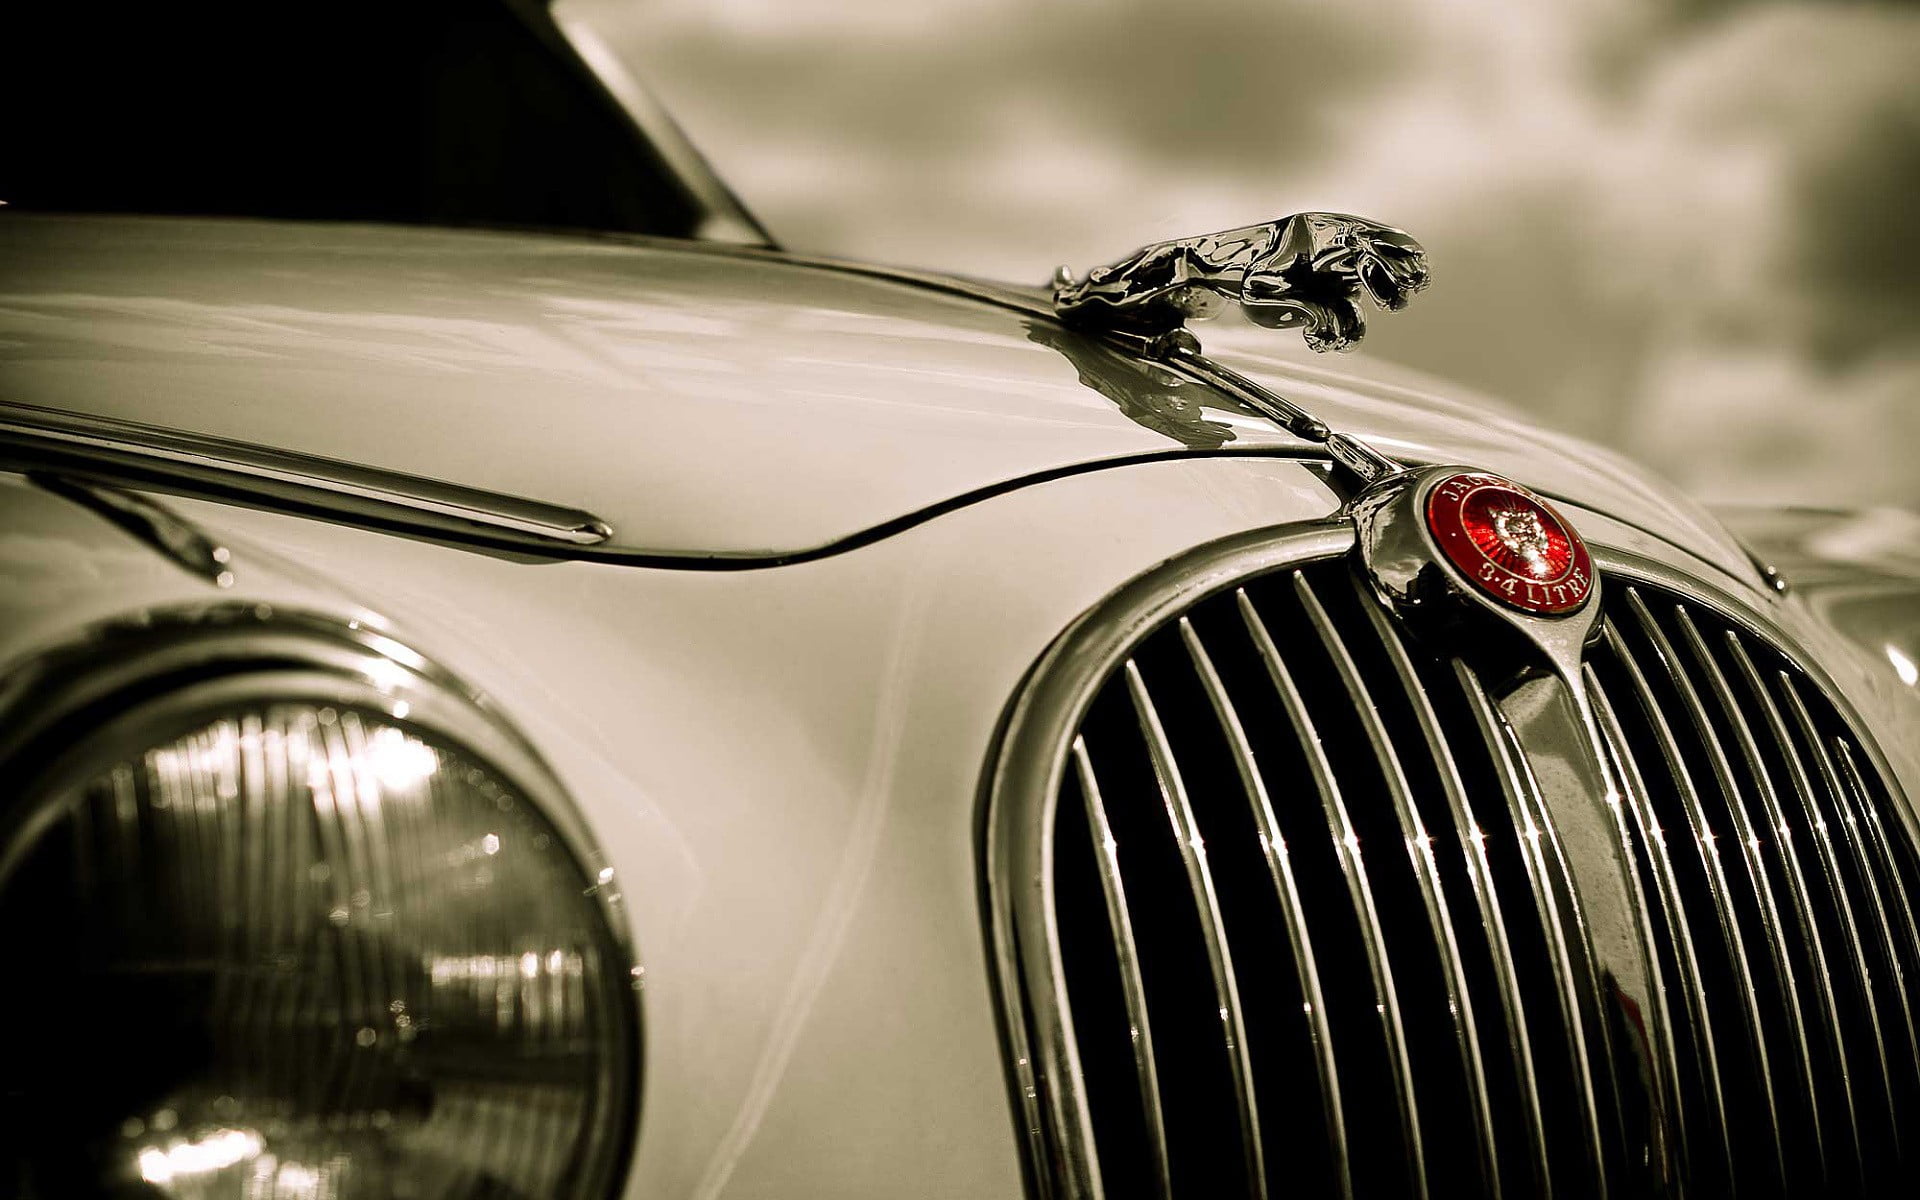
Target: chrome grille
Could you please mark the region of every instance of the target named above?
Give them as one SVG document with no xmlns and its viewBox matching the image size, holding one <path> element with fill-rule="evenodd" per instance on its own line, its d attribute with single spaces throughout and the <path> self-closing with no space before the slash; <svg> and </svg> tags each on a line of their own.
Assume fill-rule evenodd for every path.
<svg viewBox="0 0 1920 1200">
<path fill-rule="evenodd" d="M 1763 1191 L 1786 1179 L 1795 1192 L 1830 1194 L 1904 1187 L 1900 1149 L 1920 1097 L 1920 1053 L 1907 982 L 1920 964 L 1920 929 L 1913 920 L 1914 856 L 1898 807 L 1853 734 L 1807 677 L 1772 646 L 1667 592 L 1630 586 L 1611 604 L 1604 643 L 1589 663 L 1589 689 L 1622 773 L 1636 826 L 1635 865 L 1647 889 L 1660 964 L 1672 990 L 1673 1063 L 1692 1166 L 1706 1188 Z"/>
<path fill-rule="evenodd" d="M 1603 632 L 1584 669 L 1601 749 L 1620 795 L 1608 807 L 1652 976 L 1651 1013 L 1613 1002 L 1575 886 L 1566 843 L 1521 743 L 1473 669 L 1403 636 L 1341 558 L 1222 577 L 1222 570 L 1120 631 L 1103 650 L 1065 655 L 1089 674 L 1035 804 L 1011 804 L 1007 763 L 995 788 L 993 882 L 1011 991 L 1010 1023 L 1043 1193 L 1157 1195 L 1700 1194 L 1875 1192 L 1898 1175 L 1903 1119 L 1920 1112 L 1920 1047 L 1906 981 L 1920 971 L 1919 872 L 1901 810 L 1860 739 L 1811 678 L 1772 642 L 1676 591 L 1610 578 Z M 1028 861 L 1006 850 L 1007 820 L 1045 822 L 1044 853 Z M 1014 715 L 1013 742 L 1035 721 L 1031 707 Z"/>
</svg>

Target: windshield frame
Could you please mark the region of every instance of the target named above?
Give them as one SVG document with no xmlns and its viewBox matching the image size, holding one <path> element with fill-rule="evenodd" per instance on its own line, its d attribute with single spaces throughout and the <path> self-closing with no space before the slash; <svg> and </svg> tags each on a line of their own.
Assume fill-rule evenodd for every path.
<svg viewBox="0 0 1920 1200">
<path fill-rule="evenodd" d="M 551 10 L 541 10 L 536 18 L 518 0 L 508 0 L 515 9 L 558 35 L 570 56 L 657 153 L 665 166 L 677 176 L 685 190 L 708 210 L 695 233 L 695 239 L 776 250 L 782 248 L 719 175 L 655 96 L 632 74 L 587 18 L 562 14 L 567 0 L 555 0 Z"/>
</svg>

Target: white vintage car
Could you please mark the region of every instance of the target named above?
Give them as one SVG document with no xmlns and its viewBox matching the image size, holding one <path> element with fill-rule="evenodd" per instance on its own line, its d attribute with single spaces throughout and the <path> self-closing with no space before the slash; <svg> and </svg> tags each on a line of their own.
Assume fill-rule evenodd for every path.
<svg viewBox="0 0 1920 1200">
<path fill-rule="evenodd" d="M 226 3 L 100 16 L 56 5 L 0 19 L 0 200 L 0 1029 L 0 1194 L 19 1197 L 420 1198 L 1910 1194 L 1920 1151 L 1920 868 L 1910 796 L 1920 795 L 1920 537 L 1888 514 L 1743 514 L 1748 539 L 1625 461 L 1353 359 L 1331 368 L 1298 345 L 1350 346 L 1366 301 L 1394 308 L 1427 281 L 1417 242 L 1381 225 L 1319 213 L 1159 246 L 1041 291 L 805 257 L 778 250 L 609 61 L 521 0 L 439 1 L 293 15 Z M 1270 327 L 1197 337 L 1189 322 L 1233 301 Z"/>
</svg>

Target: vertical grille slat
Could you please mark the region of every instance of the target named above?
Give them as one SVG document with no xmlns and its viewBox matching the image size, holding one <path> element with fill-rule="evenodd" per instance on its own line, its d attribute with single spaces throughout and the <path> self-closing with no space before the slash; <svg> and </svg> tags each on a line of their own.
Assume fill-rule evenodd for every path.
<svg viewBox="0 0 1920 1200">
<path fill-rule="evenodd" d="M 1636 588 L 1627 590 L 1630 609 L 1668 669 L 1694 733 L 1695 743 L 1705 756 L 1737 844 L 1745 876 L 1772 963 L 1804 1089 L 1801 1097 L 1812 1123 L 1813 1143 L 1823 1179 L 1831 1179 L 1817 1068 L 1801 999 L 1802 983 L 1796 971 L 1772 883 L 1761 853 L 1762 844 L 1735 780 L 1732 767 L 1692 673 L 1687 671 L 1666 632 L 1659 626 Z"/>
<path fill-rule="evenodd" d="M 1426 826 L 1415 803 L 1407 776 L 1380 712 L 1353 657 L 1309 580 L 1296 574 L 1296 585 L 1310 621 L 1328 654 L 1358 716 L 1406 848 L 1429 931 L 1438 954 L 1445 1001 L 1472 1115 L 1484 1189 L 1496 1196 L 1500 1191 L 1493 1118 L 1489 1104 L 1477 1025 L 1462 962 L 1462 954 Z"/>
<path fill-rule="evenodd" d="M 1864 1163 L 1856 1102 L 1848 1070 L 1847 1038 L 1831 985 L 1832 967 L 1792 829 L 1755 736 L 1719 664 L 1686 609 L 1676 605 L 1672 616 L 1693 661 L 1731 732 L 1751 791 L 1743 795 L 1719 735 L 1706 723 L 1699 725 L 1703 738 L 1712 737 L 1715 766 L 1744 847 L 1751 876 L 1756 880 L 1771 937 L 1778 938 L 1776 952 L 1802 1035 L 1811 1107 L 1820 1130 L 1820 1067 L 1807 1031 L 1825 1029 L 1837 1084 L 1847 1115 L 1847 1129 L 1856 1168 Z M 1767 864 L 1769 849 L 1777 862 L 1807 968 L 1799 977 L 1813 1000 L 1814 1016 L 1805 1016 L 1796 986 L 1793 945 L 1773 893 Z M 1698 710 L 1704 722 L 1711 722 L 1702 698 Z"/>
<path fill-rule="evenodd" d="M 1650 1089 L 1657 1094 L 1656 1103 L 1670 1103 L 1681 1083 L 1672 1013 L 1667 998 L 1666 971 L 1653 925 L 1653 914 L 1636 860 L 1648 851 L 1637 850 L 1639 841 L 1630 812 L 1635 800 L 1616 747 L 1607 743 L 1596 713 L 1592 733 L 1599 734 L 1597 763 L 1608 791 L 1602 798 L 1621 856 L 1623 883 L 1639 943 L 1645 950 L 1643 959 L 1647 973 L 1647 1000 L 1654 1012 L 1652 1027 L 1645 1031 L 1648 1057 L 1658 1060 L 1649 1065 L 1649 1072 L 1656 1077 Z M 1683 1146 L 1689 1145 L 1690 1124 L 1688 1106 L 1677 1106 L 1674 1111 L 1675 1132 Z M 1590 663 L 1582 669 L 1582 682 L 1591 696 L 1598 688 Z M 1585 945 L 1590 971 L 1594 963 L 1590 936 Z"/>
<path fill-rule="evenodd" d="M 1245 1024 L 1223 921 L 1198 822 L 1165 729 L 1136 663 L 1130 659 L 1124 666 L 1127 689 L 1148 746 L 1156 782 L 1179 848 L 1194 903 L 1201 915 L 1203 942 L 1219 1007 L 1221 1028 L 1233 1081 L 1242 1150 L 1251 1193 L 1262 1198 L 1267 1194 L 1257 1105 L 1247 1053 Z"/>
<path fill-rule="evenodd" d="M 1823 749 L 1822 762 L 1832 762 L 1838 781 L 1836 796 L 1846 807 L 1849 825 L 1865 831 L 1865 840 L 1878 867 L 1877 882 L 1894 894 L 1892 910 L 1900 918 L 1898 930 L 1887 928 L 1885 934 L 1915 1071 L 1913 1084 L 1920 1088 L 1920 1039 L 1909 998 L 1907 981 L 1920 979 L 1920 923 L 1912 897 L 1915 885 L 1909 879 L 1916 866 L 1910 841 L 1895 841 L 1905 830 L 1897 825 L 1895 834 L 1889 834 L 1882 821 L 1878 807 L 1844 738 L 1832 738 L 1830 758 Z M 1797 715 L 1805 712 L 1805 704 L 1792 680 L 1783 684 Z M 1902 1159 L 1911 1160 L 1904 1138 L 1899 1144 Z M 1878 889 L 1868 889 L 1878 904 Z M 1911 1103 L 1915 1102 L 1914 1091 L 1907 1091 Z M 1896 935 L 1902 931 L 1906 935 L 1903 943 Z"/>
<path fill-rule="evenodd" d="M 1839 815 L 1839 828 L 1861 879 L 1888 972 L 1885 983 L 1898 1002 L 1913 1072 L 1906 1082 L 1920 1086 L 1920 1039 L 1907 986 L 1907 973 L 1900 940 L 1889 911 L 1901 913 L 1909 951 L 1920 950 L 1920 927 L 1916 927 L 1911 904 L 1903 878 L 1870 821 L 1857 804 L 1854 791 L 1842 777 L 1791 677 L 1780 671 L 1775 681 L 1813 758 L 1819 776 Z M 1899 1138 L 1899 1105 L 1889 1102 Z M 1893 892 L 1892 907 L 1880 897 L 1882 888 Z"/>
<path fill-rule="evenodd" d="M 1639 839 L 1653 880 L 1660 918 L 1674 951 L 1675 970 L 1686 1005 L 1686 1022 L 1675 1021 L 1669 1009 L 1665 1024 L 1675 1033 L 1667 1042 L 1676 1087 L 1684 1087 L 1676 1042 L 1684 1036 L 1690 1048 L 1693 1070 L 1715 1137 L 1722 1180 L 1730 1187 L 1735 1174 L 1718 1049 L 1705 981 L 1672 856 L 1659 818 L 1653 809 L 1646 782 L 1609 697 L 1590 663 L 1584 671 L 1590 695 L 1617 775 L 1626 793 L 1622 801 Z M 1697 1154 L 1697 1122 L 1686 1117 L 1691 1098 L 1681 1096 L 1679 1129 L 1691 1161 Z"/>
<path fill-rule="evenodd" d="M 1627 677 L 1630 693 L 1666 768 L 1665 777 L 1681 820 L 1655 815 L 1661 826 L 1683 826 L 1693 841 L 1699 865 L 1698 885 L 1707 895 L 1733 987 L 1736 997 L 1729 1001 L 1746 1036 L 1747 1061 L 1764 1106 L 1764 1144 L 1773 1148 L 1774 1181 L 1784 1189 L 1789 1178 L 1783 1150 L 1778 1097 L 1773 1075 L 1769 1040 L 1763 1019 L 1753 967 L 1725 866 L 1719 852 L 1719 837 L 1698 792 L 1676 736 L 1635 653 L 1612 621 L 1604 630 L 1604 643 Z"/>
<path fill-rule="evenodd" d="M 1900 856 L 1896 847 L 1905 846 L 1886 830 L 1873 796 L 1864 782 L 1860 769 L 1847 742 L 1834 737 L 1830 744 L 1853 808 L 1862 818 L 1861 822 L 1875 846 L 1887 876 L 1892 882 L 1909 936 L 1909 945 L 1916 957 L 1920 956 L 1920 911 L 1911 900 L 1913 888 L 1907 881 L 1909 873 L 1900 870 Z"/>
<path fill-rule="evenodd" d="M 1270 678 L 1278 692 L 1311 771 L 1313 789 L 1324 812 L 1353 915 L 1361 930 L 1361 944 L 1374 994 L 1391 1077 L 1391 1099 L 1399 1118 L 1409 1184 L 1417 1196 L 1427 1195 L 1418 1107 L 1413 1087 L 1406 1036 L 1381 923 L 1356 832 L 1348 816 L 1345 800 L 1307 705 L 1264 620 L 1244 590 L 1235 597 L 1242 618 Z"/>
<path fill-rule="evenodd" d="M 1312 948 L 1312 938 L 1285 844 L 1262 773 L 1238 713 L 1211 658 L 1189 619 L 1180 619 L 1179 631 L 1232 749 L 1234 762 L 1251 809 L 1274 894 L 1286 923 L 1294 965 L 1300 981 L 1315 1066 L 1333 1175 L 1341 1197 L 1353 1195 L 1349 1152 L 1336 1058 L 1319 970 Z"/>
<path fill-rule="evenodd" d="M 1886 1117 L 1891 1120 L 1896 1109 L 1884 1035 L 1872 972 L 1839 857 L 1829 832 L 1829 823 L 1815 795 L 1812 776 L 1797 747 L 1779 707 L 1737 634 L 1730 630 L 1723 635 L 1728 652 L 1763 721 L 1763 728 L 1778 748 L 1787 769 L 1790 792 L 1809 831 L 1824 888 L 1819 897 L 1838 918 L 1845 960 L 1867 1023 L 1874 1054 L 1872 1063 L 1880 1083 L 1880 1097 L 1887 1105 Z M 1829 1003 L 1836 1013 L 1839 1007 L 1831 992 L 1832 980 L 1828 975 Z M 1855 1136 L 1857 1144 L 1861 1137 L 1856 1096 Z M 1870 1169 L 1863 1152 L 1862 1170 Z M 1779 806 L 1778 797 L 1769 797 Z"/>
<path fill-rule="evenodd" d="M 1506 921 L 1493 881 L 1491 865 L 1485 847 L 1485 835 L 1469 798 L 1467 785 L 1415 665 L 1402 640 L 1378 605 L 1362 605 L 1412 710 L 1414 719 L 1436 774 L 1453 834 L 1459 843 L 1462 864 L 1487 943 L 1506 1035 L 1509 1064 L 1519 1096 L 1525 1146 L 1533 1182 L 1542 1195 L 1552 1194 L 1544 1130 L 1525 1004 L 1516 975 Z"/>
<path fill-rule="evenodd" d="M 1896 782 L 1842 699 L 1753 605 L 1674 575 L 1609 565 L 1594 635 L 1564 681 L 1514 646 L 1460 642 L 1472 630 L 1401 624 L 1380 602 L 1330 527 L 1286 535 L 1308 551 L 1222 567 L 1256 540 L 1142 577 L 1061 639 L 1012 714 L 990 805 L 988 872 L 1015 1084 L 1042 1197 L 1298 1196 L 1782 1196 L 1903 1194 L 1920 1160 L 1920 1002 L 1920 840 Z"/>
<path fill-rule="evenodd" d="M 1119 857 L 1119 853 L 1084 738 L 1075 737 L 1071 755 L 1100 871 L 1103 897 L 1113 937 L 1131 1040 L 1149 1159 L 1154 1176 L 1155 1194 L 1164 1197 L 1173 1194 L 1166 1131 L 1145 991 Z"/>
<path fill-rule="evenodd" d="M 1601 1194 L 1607 1193 L 1606 1156 L 1585 1017 L 1556 877 L 1541 841 L 1548 837 L 1548 821 L 1508 725 L 1500 715 L 1475 671 L 1457 657 L 1451 663 L 1476 727 L 1496 767 L 1500 789 L 1519 840 L 1518 849 L 1546 945 L 1555 998 L 1566 1033 L 1566 1049 L 1570 1058 L 1580 1140 Z"/>
</svg>

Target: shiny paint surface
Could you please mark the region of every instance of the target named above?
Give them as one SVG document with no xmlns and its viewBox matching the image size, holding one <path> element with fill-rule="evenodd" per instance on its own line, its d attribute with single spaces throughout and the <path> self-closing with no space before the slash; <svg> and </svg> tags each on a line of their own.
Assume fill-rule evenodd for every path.
<svg viewBox="0 0 1920 1200">
<path fill-rule="evenodd" d="M 669 554 L 783 554 L 821 546 L 971 492 L 1045 473 L 1144 456 L 1305 452 L 1310 446 L 1207 390 L 1062 329 L 1036 305 L 987 303 L 878 272 L 808 264 L 776 254 L 667 243 L 365 226 L 6 214 L 0 221 L 0 398 L 289 449 L 589 510 L 611 522 L 617 546 Z M 1709 517 L 1641 472 L 1586 445 L 1485 410 L 1292 355 L 1274 334 L 1208 329 L 1208 352 L 1346 431 L 1411 462 L 1469 462 L 1648 529 L 1736 573 L 1751 568 Z"/>
<path fill-rule="evenodd" d="M 999 496 L 837 558 L 736 575 L 581 563 L 528 563 L 305 519 L 170 497 L 163 502 L 232 550 L 233 587 L 216 589 L 82 508 L 8 475 L 0 479 L 0 662 L 9 662 L 101 618 L 149 607 L 228 598 L 304 607 L 378 623 L 476 685 L 540 747 L 585 814 L 625 887 L 645 977 L 648 1073 L 642 1136 L 627 1196 L 896 1196 L 907 1178 L 918 1196 L 1018 1195 L 1021 1184 L 979 906 L 976 847 L 980 779 L 1004 708 L 1030 666 L 1072 618 L 1154 563 L 1218 536 L 1325 517 L 1334 500 L 1321 480 L 1298 462 L 1232 459 L 1149 464 L 1081 475 Z M 1912 737 L 1920 710 L 1890 706 L 1869 678 L 1884 672 L 1795 603 L 1749 587 L 1740 597 L 1805 641 L 1878 733 L 1910 795 L 1920 791 Z M 1590 539 L 1698 570 L 1698 563 L 1619 522 L 1574 508 L 1563 512 Z"/>
<path fill-rule="evenodd" d="M 1855 643 L 1880 670 L 1877 681 L 1892 705 L 1920 704 L 1920 516 L 1896 509 L 1841 510 L 1729 508 L 1718 513 L 1760 559 L 1778 570 L 1792 592 L 1826 624 Z"/>
<path fill-rule="evenodd" d="M 719 573 L 513 557 L 213 501 L 157 498 L 230 552 L 228 588 L 186 570 L 73 501 L 0 472 L 0 668 L 101 620 L 161 607 L 234 599 L 317 611 L 387 629 L 486 693 L 549 759 L 619 872 L 645 972 L 648 1079 L 630 1196 L 894 1196 L 1019 1195 L 1020 1158 L 995 1020 L 978 880 L 979 789 L 1006 706 L 1030 667 L 1074 617 L 1157 563 L 1216 537 L 1324 519 L 1339 503 L 1296 440 L 1219 398 L 1061 329 L 1036 310 L 767 254 L 552 237 L 375 228 L 1 215 L 0 398 L 247 440 L 588 509 L 609 519 L 619 544 L 683 554 L 781 552 L 822 545 L 994 484 L 1101 463 L 1105 468 L 989 495 L 846 553 L 757 571 Z M 1707 573 L 1799 640 L 1862 713 L 1910 795 L 1920 795 L 1920 693 L 1891 684 L 1887 660 L 1840 636 L 1805 597 L 1772 595 L 1713 519 L 1621 461 L 1499 415 L 1212 329 L 1207 351 L 1394 455 L 1494 469 L 1547 494 L 1589 542 Z"/>
<path fill-rule="evenodd" d="M 979 922 L 973 852 L 974 792 L 1000 710 L 1027 666 L 1069 616 L 1142 561 L 1180 550 L 1189 538 L 1326 508 L 1331 497 L 1297 465 L 1251 461 L 1196 477 L 1185 467 L 1142 468 L 1160 482 L 1099 475 L 1069 482 L 1054 502 L 982 506 L 853 556 L 747 576 L 638 571 L 585 564 L 527 565 L 314 522 L 172 501 L 232 547 L 235 585 L 220 597 L 341 608 L 373 620 L 367 606 L 325 596 L 324 577 L 363 580 L 393 630 L 477 684 L 540 746 L 593 824 L 626 889 L 647 977 L 649 1095 L 632 1195 L 893 1195 L 908 1176 L 922 1195 L 1014 1195 L 1020 1186 Z M 3 494 L 12 550 L 0 557 L 5 659 L 109 612 L 214 594 L 212 589 L 67 502 L 16 485 Z M 1129 497 L 1144 505 L 1133 531 L 1060 552 L 1042 532 Z"/>
</svg>

